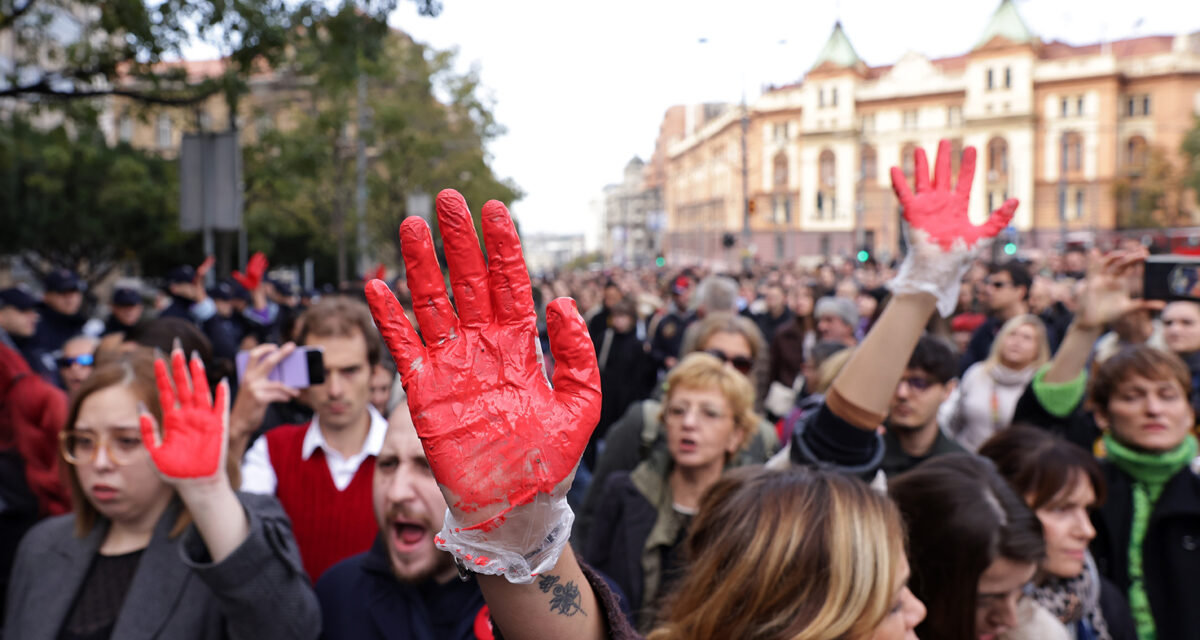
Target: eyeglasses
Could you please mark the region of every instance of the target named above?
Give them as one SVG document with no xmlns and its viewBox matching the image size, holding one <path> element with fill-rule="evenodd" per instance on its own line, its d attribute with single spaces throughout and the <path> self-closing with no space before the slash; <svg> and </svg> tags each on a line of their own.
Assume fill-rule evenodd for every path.
<svg viewBox="0 0 1200 640">
<path fill-rule="evenodd" d="M 94 356 L 91 354 L 84 354 L 74 357 L 58 357 L 55 362 L 58 368 L 68 368 L 74 364 L 78 364 L 81 366 L 92 366 L 94 363 Z"/>
<path fill-rule="evenodd" d="M 118 465 L 125 465 L 135 461 L 144 450 L 140 429 L 132 427 L 122 427 L 108 430 L 106 436 L 90 430 L 65 430 L 59 434 L 60 450 L 65 460 L 73 465 L 90 464 L 95 460 L 100 448 L 104 447 L 109 460 Z"/>
<path fill-rule="evenodd" d="M 744 356 L 731 356 L 718 349 L 709 349 L 704 352 L 713 356 L 729 364 L 736 370 L 747 376 L 753 368 L 754 362 L 751 358 Z"/>
<path fill-rule="evenodd" d="M 920 376 L 910 376 L 902 378 L 899 382 L 901 384 L 905 384 L 910 388 L 916 391 L 923 391 L 935 384 L 931 379 Z"/>
</svg>

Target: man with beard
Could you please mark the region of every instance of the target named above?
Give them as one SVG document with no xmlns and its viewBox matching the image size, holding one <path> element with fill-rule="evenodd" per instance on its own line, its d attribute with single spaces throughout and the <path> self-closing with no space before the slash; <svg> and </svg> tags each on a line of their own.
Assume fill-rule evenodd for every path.
<svg viewBox="0 0 1200 640">
<path fill-rule="evenodd" d="M 489 615 L 476 580 L 459 581 L 452 555 L 435 548 L 434 537 L 441 529 L 447 505 L 430 468 L 407 406 L 403 402 L 393 410 L 373 474 L 373 505 L 379 531 L 371 550 L 342 561 L 327 571 L 315 587 L 322 610 L 325 639 L 382 640 L 411 640 L 430 638 L 461 640 L 492 638 Z"/>
<path fill-rule="evenodd" d="M 882 471 L 889 477 L 907 471 L 933 456 L 966 451 L 962 447 L 943 434 L 937 423 L 938 409 L 955 388 L 957 364 L 953 350 L 945 340 L 927 335 L 920 338 L 901 378 L 895 389 L 885 424 L 886 432 L 884 437 L 885 451 L 881 466 Z"/>
<path fill-rule="evenodd" d="M 378 529 L 371 515 L 371 485 L 375 462 L 387 429 L 387 421 L 369 404 L 369 384 L 372 368 L 380 361 L 382 345 L 366 304 L 336 295 L 322 300 L 299 317 L 296 344 L 322 349 L 325 373 L 324 382 L 300 390 L 299 399 L 312 408 L 314 415 L 308 423 L 277 426 L 258 438 L 246 453 L 242 467 L 242 492 L 275 494 L 290 517 L 306 571 L 314 583 L 332 564 L 369 549 Z M 279 385 L 260 394 L 256 390 L 284 353 L 280 349 L 272 360 L 256 358 L 253 352 L 230 418 L 230 452 L 239 452 L 252 433 L 262 424 L 269 404 L 296 396 L 296 391 Z"/>
</svg>

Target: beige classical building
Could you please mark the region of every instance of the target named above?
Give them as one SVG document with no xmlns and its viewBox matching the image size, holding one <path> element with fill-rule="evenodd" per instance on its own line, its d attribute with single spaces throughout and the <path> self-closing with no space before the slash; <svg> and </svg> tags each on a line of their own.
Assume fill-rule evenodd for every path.
<svg viewBox="0 0 1200 640">
<path fill-rule="evenodd" d="M 889 167 L 900 166 L 911 175 L 913 148 L 924 147 L 932 165 L 939 140 L 950 139 L 957 151 L 969 145 L 979 150 L 969 215 L 979 223 L 1008 196 L 1022 201 L 1009 233 L 1023 247 L 1052 247 L 1061 240 L 1075 241 L 1096 232 L 1136 226 L 1151 218 L 1166 226 L 1198 224 L 1194 194 L 1167 196 L 1155 212 L 1138 211 L 1138 197 L 1155 153 L 1178 165 L 1180 141 L 1200 114 L 1200 33 L 1145 37 L 1081 46 L 1042 41 L 1027 27 L 1011 0 L 1003 0 L 969 53 L 935 60 L 911 52 L 890 65 L 870 67 L 858 56 L 840 22 L 801 83 L 769 89 L 749 106 L 732 106 L 686 126 L 672 139 L 658 141 L 666 160 L 664 195 L 668 226 L 662 244 L 670 261 L 725 260 L 749 246 L 764 263 L 849 254 L 864 245 L 887 256 L 901 248 L 900 211 L 890 187 Z M 730 232 L 739 239 L 732 251 L 721 246 L 721 237 Z M 744 214 L 749 218 L 749 236 L 742 238 Z"/>
</svg>

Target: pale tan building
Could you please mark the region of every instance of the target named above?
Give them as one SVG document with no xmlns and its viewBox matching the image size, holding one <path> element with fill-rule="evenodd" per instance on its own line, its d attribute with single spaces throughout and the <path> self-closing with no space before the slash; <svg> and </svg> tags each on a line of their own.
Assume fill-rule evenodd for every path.
<svg viewBox="0 0 1200 640">
<path fill-rule="evenodd" d="M 663 144 L 666 148 L 665 202 L 668 226 L 663 241 L 668 258 L 676 264 L 700 259 L 729 261 L 730 252 L 719 245 L 721 236 L 730 232 L 741 238 L 744 210 L 750 210 L 751 243 L 757 257 L 766 262 L 848 255 L 864 244 L 873 251 L 894 254 L 901 242 L 900 212 L 890 186 L 889 167 L 900 166 L 911 174 L 912 149 L 923 146 L 933 164 L 939 139 L 952 139 L 956 151 L 970 144 L 979 150 L 969 215 L 979 223 L 1008 196 L 1022 200 L 1011 232 L 1023 247 L 1052 247 L 1064 237 L 1070 242 L 1100 231 L 1139 226 L 1152 219 L 1165 226 L 1198 225 L 1194 194 L 1167 196 L 1155 212 L 1138 211 L 1135 204 L 1156 149 L 1178 167 L 1180 142 L 1200 112 L 1200 33 L 1146 37 L 1082 46 L 1043 41 L 1028 29 L 1011 0 L 1002 0 L 971 52 L 933 60 L 911 52 L 890 65 L 873 67 L 860 60 L 840 22 L 801 83 L 770 89 L 747 107 L 736 106 Z M 743 184 L 742 133 L 747 149 Z"/>
</svg>

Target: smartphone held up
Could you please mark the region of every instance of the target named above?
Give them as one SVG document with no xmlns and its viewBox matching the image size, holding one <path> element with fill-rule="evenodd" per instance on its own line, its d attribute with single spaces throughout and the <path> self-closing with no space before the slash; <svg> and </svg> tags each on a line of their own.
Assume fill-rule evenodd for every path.
<svg viewBox="0 0 1200 640">
<path fill-rule="evenodd" d="M 268 375 L 268 380 L 280 382 L 289 387 L 300 389 L 324 383 L 325 371 L 323 360 L 323 351 L 321 347 L 301 346 L 281 361 Z M 251 352 L 243 350 L 238 352 L 236 359 L 237 376 L 239 381 L 243 381 Z"/>
</svg>

